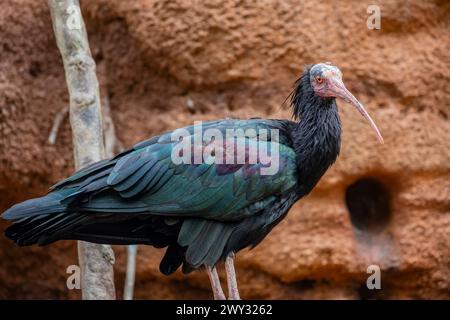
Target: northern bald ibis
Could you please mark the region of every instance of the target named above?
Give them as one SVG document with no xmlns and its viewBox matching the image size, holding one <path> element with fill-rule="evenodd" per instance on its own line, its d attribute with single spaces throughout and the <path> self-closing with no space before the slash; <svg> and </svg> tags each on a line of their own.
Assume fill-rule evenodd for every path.
<svg viewBox="0 0 450 320">
<path fill-rule="evenodd" d="M 196 131 L 196 126 L 183 128 L 184 136 L 174 139 L 174 131 L 162 134 L 140 143 L 111 159 L 101 161 L 77 172 L 54 186 L 46 196 L 19 203 L 3 213 L 2 218 L 15 221 L 4 233 L 21 246 L 37 244 L 44 245 L 63 239 L 83 240 L 98 243 L 127 245 L 144 244 L 167 249 L 160 265 L 160 271 L 168 276 L 180 267 L 186 273 L 204 266 L 210 278 L 215 299 L 225 299 L 216 270 L 216 264 L 225 261 L 230 299 L 239 299 L 233 260 L 234 254 L 244 248 L 256 246 L 286 215 L 293 204 L 311 191 L 340 153 L 341 125 L 335 98 L 340 98 L 352 105 L 366 118 L 381 143 L 383 139 L 378 129 L 362 105 L 343 85 L 341 70 L 327 63 L 320 63 L 306 68 L 302 76 L 296 81 L 291 100 L 295 121 L 260 119 L 241 120 L 231 119 L 202 123 L 202 132 L 211 131 L 227 138 L 219 143 L 211 137 L 205 142 Z M 230 131 L 245 131 L 245 136 L 236 135 L 231 138 L 225 134 Z M 181 158 L 194 161 L 174 161 L 174 154 Z M 195 151 L 201 153 L 200 161 L 195 161 Z M 266 162 L 259 150 L 266 150 Z M 202 154 L 208 147 L 215 151 Z M 267 170 L 276 162 L 276 170 Z M 276 132 L 276 136 L 269 136 L 267 132 Z"/>
</svg>

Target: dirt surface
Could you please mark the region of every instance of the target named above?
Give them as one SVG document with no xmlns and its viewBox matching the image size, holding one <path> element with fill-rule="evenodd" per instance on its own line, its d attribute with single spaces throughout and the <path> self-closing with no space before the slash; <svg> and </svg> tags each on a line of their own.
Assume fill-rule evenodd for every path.
<svg viewBox="0 0 450 320">
<path fill-rule="evenodd" d="M 329 61 L 341 68 L 348 88 L 363 102 L 382 132 L 386 143 L 379 146 L 370 129 L 357 112 L 344 102 L 339 104 L 343 126 L 342 154 L 311 195 L 297 203 L 286 219 L 255 249 L 238 253 L 237 268 L 242 297 L 247 299 L 370 298 L 450 298 L 450 41 L 450 3 L 446 1 L 386 1 L 381 7 L 381 30 L 369 30 L 366 25 L 368 3 L 361 1 L 257 1 L 153 1 L 149 0 L 119 1 L 81 1 L 92 48 L 97 64 L 103 97 L 109 98 L 119 138 L 126 147 L 160 132 L 203 120 L 230 117 L 290 118 L 289 106 L 282 104 L 306 64 Z M 19 201 L 43 194 L 49 186 L 73 172 L 70 124 L 65 120 L 54 147 L 47 144 L 47 139 L 55 114 L 68 103 L 63 67 L 53 36 L 50 17 L 45 1 L 25 0 L 2 0 L 0 14 L 0 212 Z M 80 298 L 80 291 L 66 289 L 66 266 L 77 263 L 75 243 L 61 242 L 47 247 L 19 248 L 2 236 L 0 240 L 0 298 Z M 158 267 L 162 252 L 148 247 L 139 247 L 136 299 L 211 298 L 207 277 L 201 271 L 188 276 L 177 274 L 169 278 L 159 274 Z M 366 290 L 367 266 L 380 265 L 382 290 Z M 126 256 L 124 248 L 116 248 L 117 260 L 116 272 L 118 295 L 122 292 Z M 363 210 L 366 203 L 372 203 L 368 210 Z M 351 216 L 348 207 L 356 208 Z M 0 222 L 1 231 L 7 226 Z"/>
</svg>

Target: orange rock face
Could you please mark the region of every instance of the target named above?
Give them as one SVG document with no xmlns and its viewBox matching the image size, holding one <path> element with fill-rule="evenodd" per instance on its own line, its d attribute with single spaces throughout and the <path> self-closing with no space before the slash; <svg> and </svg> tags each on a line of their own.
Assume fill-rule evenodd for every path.
<svg viewBox="0 0 450 320">
<path fill-rule="evenodd" d="M 335 298 L 340 299 L 376 298 L 450 298 L 450 40 L 449 35 L 450 3 L 446 1 L 411 2 L 393 1 L 381 5 L 381 30 L 367 29 L 367 3 L 356 1 L 329 2 L 305 1 L 163 1 L 144 0 L 128 1 L 97 0 L 81 2 L 91 47 L 96 60 L 103 98 L 108 96 L 120 141 L 127 147 L 162 131 L 205 120 L 229 117 L 247 117 L 289 118 L 290 112 L 283 102 L 306 64 L 329 61 L 341 68 L 347 86 L 366 107 L 384 135 L 385 145 L 379 145 L 368 126 L 356 111 L 345 103 L 339 103 L 343 129 L 341 155 L 310 196 L 300 201 L 281 224 L 255 249 L 237 254 L 237 269 L 242 298 L 281 299 Z M 73 172 L 70 125 L 65 120 L 55 145 L 48 145 L 47 139 L 55 114 L 69 103 L 61 60 L 54 39 L 46 1 L 22 0 L 4 0 L 0 9 L 0 211 L 15 203 L 44 193 L 50 185 Z M 0 236 L 0 298 L 80 298 L 80 291 L 66 289 L 67 266 L 77 263 L 75 243 L 66 241 L 46 247 L 20 248 Z M 136 281 L 136 299 L 211 298 L 207 276 L 199 272 L 186 276 L 178 273 L 169 278 L 159 274 L 158 267 L 162 252 L 148 247 L 139 247 Z M 117 247 L 116 277 L 119 297 L 122 291 L 126 257 L 124 249 Z M 366 283 L 370 264 L 381 268 L 381 290 L 367 290 Z M 7 224 L 0 222 L 2 231 Z"/>
</svg>

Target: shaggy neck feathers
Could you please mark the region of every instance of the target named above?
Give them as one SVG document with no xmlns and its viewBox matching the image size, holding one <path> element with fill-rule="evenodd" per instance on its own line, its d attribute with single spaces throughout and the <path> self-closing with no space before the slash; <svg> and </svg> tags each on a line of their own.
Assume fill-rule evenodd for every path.
<svg viewBox="0 0 450 320">
<path fill-rule="evenodd" d="M 292 143 L 297 157 L 297 170 L 300 188 L 299 193 L 302 195 L 309 193 L 329 167 L 334 163 L 340 151 L 341 131 L 341 125 L 336 103 L 334 98 L 323 98 L 316 96 L 309 80 L 309 67 L 296 83 L 296 86 L 292 95 L 293 117 L 299 121 L 291 132 Z"/>
</svg>

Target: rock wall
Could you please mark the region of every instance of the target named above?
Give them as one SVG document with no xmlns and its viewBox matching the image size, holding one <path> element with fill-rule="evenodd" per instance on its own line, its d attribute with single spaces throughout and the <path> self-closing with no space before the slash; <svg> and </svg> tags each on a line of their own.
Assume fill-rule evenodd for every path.
<svg viewBox="0 0 450 320">
<path fill-rule="evenodd" d="M 369 128 L 356 111 L 344 103 L 339 104 L 344 131 L 340 158 L 311 195 L 299 202 L 258 248 L 238 254 L 237 269 L 242 297 L 255 299 L 362 298 L 450 298 L 450 85 L 450 58 L 449 43 L 450 3 L 446 1 L 387 1 L 381 4 L 381 30 L 369 30 L 366 25 L 368 3 L 361 1 L 169 1 L 143 0 L 129 1 L 97 0 L 81 2 L 92 50 L 97 62 L 103 97 L 108 97 L 120 140 L 126 147 L 165 130 L 203 120 L 230 117 L 254 117 L 289 118 L 290 110 L 283 102 L 306 64 L 329 61 L 342 68 L 347 86 L 365 105 L 381 129 L 386 143 L 380 146 Z M 50 185 L 73 172 L 70 128 L 67 119 L 61 128 L 56 145 L 48 145 L 47 139 L 55 114 L 69 104 L 63 69 L 54 39 L 46 1 L 22 0 L 2 0 L 0 17 L 0 212 L 18 201 L 41 195 Z M 0 298 L 80 298 L 80 292 L 66 290 L 66 266 L 77 263 L 75 243 L 61 242 L 47 247 L 19 248 L 0 236 Z M 136 299 L 210 298 L 209 283 L 204 273 L 166 277 L 157 272 L 162 252 L 152 248 L 139 247 Z M 366 290 L 367 267 L 373 264 L 381 266 L 382 290 Z M 126 256 L 124 249 L 117 247 L 117 290 L 121 296 Z M 2 231 L 7 224 L 0 222 Z"/>
</svg>

